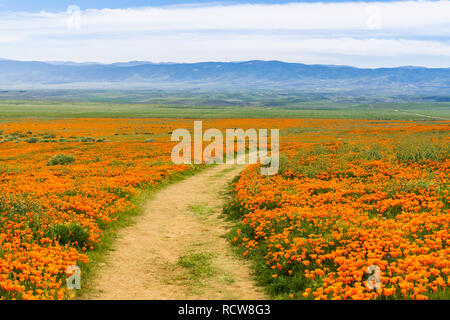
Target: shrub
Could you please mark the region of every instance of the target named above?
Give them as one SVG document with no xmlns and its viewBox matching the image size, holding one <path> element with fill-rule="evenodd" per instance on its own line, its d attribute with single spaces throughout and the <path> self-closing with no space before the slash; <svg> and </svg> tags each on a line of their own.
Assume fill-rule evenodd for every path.
<svg viewBox="0 0 450 320">
<path fill-rule="evenodd" d="M 84 137 L 79 140 L 82 142 L 95 142 L 95 139 L 91 137 Z"/>
<path fill-rule="evenodd" d="M 28 143 L 35 143 L 39 141 L 40 140 L 35 137 L 31 137 L 31 138 L 24 140 Z"/>
<path fill-rule="evenodd" d="M 76 244 L 78 247 L 82 247 L 86 245 L 88 241 L 89 237 L 89 233 L 83 227 L 76 223 L 72 223 L 68 225 L 59 224 L 52 227 L 49 236 L 52 238 L 56 238 L 60 244 L 64 245 L 68 243 Z"/>
<path fill-rule="evenodd" d="M 3 141 L 4 142 L 18 141 L 17 140 L 17 136 L 15 135 L 6 135 Z"/>
<path fill-rule="evenodd" d="M 70 231 L 67 225 L 54 225 L 52 229 L 49 237 L 56 238 L 60 244 L 66 244 L 69 242 L 70 236 Z"/>
<path fill-rule="evenodd" d="M 49 166 L 60 165 L 64 165 L 76 162 L 74 156 L 70 155 L 59 154 L 54 156 L 48 161 L 47 165 Z"/>
</svg>

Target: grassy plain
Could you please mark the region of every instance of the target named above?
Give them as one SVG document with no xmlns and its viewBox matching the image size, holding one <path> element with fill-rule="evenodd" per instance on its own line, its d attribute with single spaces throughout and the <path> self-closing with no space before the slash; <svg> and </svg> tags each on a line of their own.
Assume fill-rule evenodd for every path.
<svg viewBox="0 0 450 320">
<path fill-rule="evenodd" d="M 313 102 L 297 106 L 285 106 L 281 107 L 269 106 L 222 106 L 167 104 L 139 104 L 96 102 L 41 101 L 17 100 L 0 100 L 0 119 L 32 117 L 37 118 L 91 118 L 100 117 L 123 118 L 183 118 L 187 119 L 202 118 L 324 118 L 351 119 L 400 120 L 450 120 L 450 103 L 403 103 L 353 104 L 337 104 Z"/>
</svg>

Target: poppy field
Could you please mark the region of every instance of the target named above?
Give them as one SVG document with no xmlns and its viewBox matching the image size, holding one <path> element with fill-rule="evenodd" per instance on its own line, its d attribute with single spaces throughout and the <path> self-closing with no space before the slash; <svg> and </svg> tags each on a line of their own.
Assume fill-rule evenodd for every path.
<svg viewBox="0 0 450 320">
<path fill-rule="evenodd" d="M 76 119 L 9 119 L 0 121 L 0 299 L 68 299 L 76 297 L 76 292 L 69 290 L 66 284 L 68 267 L 75 265 L 80 266 L 83 278 L 92 253 L 102 249 L 106 237 L 110 237 L 121 225 L 119 221 L 130 213 L 139 214 L 141 210 L 134 201 L 142 191 L 156 187 L 179 176 L 193 174 L 199 169 L 199 165 L 174 165 L 171 160 L 171 152 L 175 143 L 171 142 L 171 133 L 178 128 L 192 128 L 193 120 L 161 119 L 133 119 L 82 118 Z M 250 125 L 246 119 L 232 120 L 212 120 L 206 123 L 208 127 L 228 128 L 238 124 L 246 128 Z"/>
<path fill-rule="evenodd" d="M 246 257 L 253 261 L 256 276 L 274 297 L 288 299 L 423 299 L 448 297 L 450 261 L 449 236 L 449 143 L 450 121 L 399 121 L 303 119 L 211 119 L 204 121 L 205 128 L 280 128 L 281 169 L 278 175 L 268 177 L 260 175 L 258 165 L 249 165 L 231 187 L 232 200 L 223 213 L 236 220 L 237 226 L 230 236 L 231 243 Z M 189 119 L 140 119 L 75 118 L 54 120 L 36 119 L 3 119 L 0 123 L 0 299 L 70 299 L 76 296 L 66 287 L 67 268 L 73 265 L 86 266 L 110 234 L 114 234 L 120 226 L 117 222 L 136 209 L 134 199 L 146 190 L 157 187 L 183 174 L 194 174 L 201 166 L 172 164 L 170 156 L 174 144 L 170 139 L 171 132 L 178 128 L 191 128 L 194 122 Z M 381 289 L 371 290 L 366 287 L 367 269 L 372 264 L 381 269 Z"/>
<path fill-rule="evenodd" d="M 132 205 L 131 198 L 143 188 L 155 186 L 177 174 L 196 169 L 186 165 L 175 165 L 170 162 L 170 139 L 165 139 L 174 123 L 162 121 L 123 121 L 103 119 L 80 119 L 51 121 L 9 121 L 1 124 L 2 138 L 0 149 L 0 299 L 65 299 L 74 296 L 66 286 L 67 268 L 72 265 L 84 266 L 89 260 L 88 252 L 96 249 L 103 239 L 105 232 L 115 232 L 109 227 Z"/>
<path fill-rule="evenodd" d="M 449 299 L 450 269 L 449 226 L 450 218 L 449 191 L 450 155 L 449 123 L 429 124 L 390 122 L 322 121 L 321 130 L 297 129 L 285 136 L 279 175 L 271 177 L 259 175 L 257 166 L 249 166 L 232 186 L 232 201 L 223 211 L 240 223 L 230 238 L 243 255 L 253 261 L 256 276 L 275 298 L 290 299 Z"/>
</svg>

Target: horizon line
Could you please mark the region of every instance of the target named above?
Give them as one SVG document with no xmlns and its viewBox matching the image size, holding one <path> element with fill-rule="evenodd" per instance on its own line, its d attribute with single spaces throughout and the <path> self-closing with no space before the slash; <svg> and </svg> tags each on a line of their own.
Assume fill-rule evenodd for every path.
<svg viewBox="0 0 450 320">
<path fill-rule="evenodd" d="M 189 65 L 207 63 L 221 63 L 225 64 L 234 63 L 259 62 L 277 62 L 287 64 L 298 64 L 308 66 L 318 66 L 341 67 L 345 67 L 359 69 L 394 69 L 407 68 L 440 69 L 450 69 L 450 66 L 444 67 L 429 67 L 417 65 L 403 65 L 387 67 L 382 66 L 380 67 L 361 67 L 349 65 L 329 64 L 322 64 L 318 63 L 314 64 L 310 64 L 299 62 L 294 62 L 279 60 L 264 60 L 260 59 L 248 60 L 217 61 L 208 61 L 208 60 L 196 62 L 174 62 L 172 61 L 156 62 L 140 60 L 133 60 L 110 62 L 86 61 L 55 60 L 27 60 L 4 58 L 0 57 L 0 61 L 29 62 L 37 62 L 49 64 L 61 63 L 72 64 L 78 64 L 83 65 L 90 64 L 103 65 L 107 66 L 109 65 L 131 63 L 136 62 L 144 64 L 164 65 L 175 64 L 187 64 Z"/>
</svg>

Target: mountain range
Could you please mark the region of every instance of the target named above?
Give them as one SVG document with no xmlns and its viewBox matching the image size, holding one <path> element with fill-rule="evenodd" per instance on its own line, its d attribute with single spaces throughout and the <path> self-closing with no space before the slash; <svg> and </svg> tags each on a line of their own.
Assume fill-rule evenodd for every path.
<svg viewBox="0 0 450 320">
<path fill-rule="evenodd" d="M 132 88 L 136 89 L 145 88 L 151 89 L 174 88 L 186 89 L 191 88 L 291 88 L 318 91 L 359 90 L 381 90 L 397 92 L 415 91 L 448 93 L 450 89 L 450 68 L 431 68 L 407 66 L 403 67 L 369 69 L 346 66 L 324 65 L 312 65 L 274 61 L 214 62 L 188 63 L 156 63 L 137 61 L 110 64 L 92 63 L 20 61 L 0 59 L 0 89 L 59 88 Z"/>
</svg>

